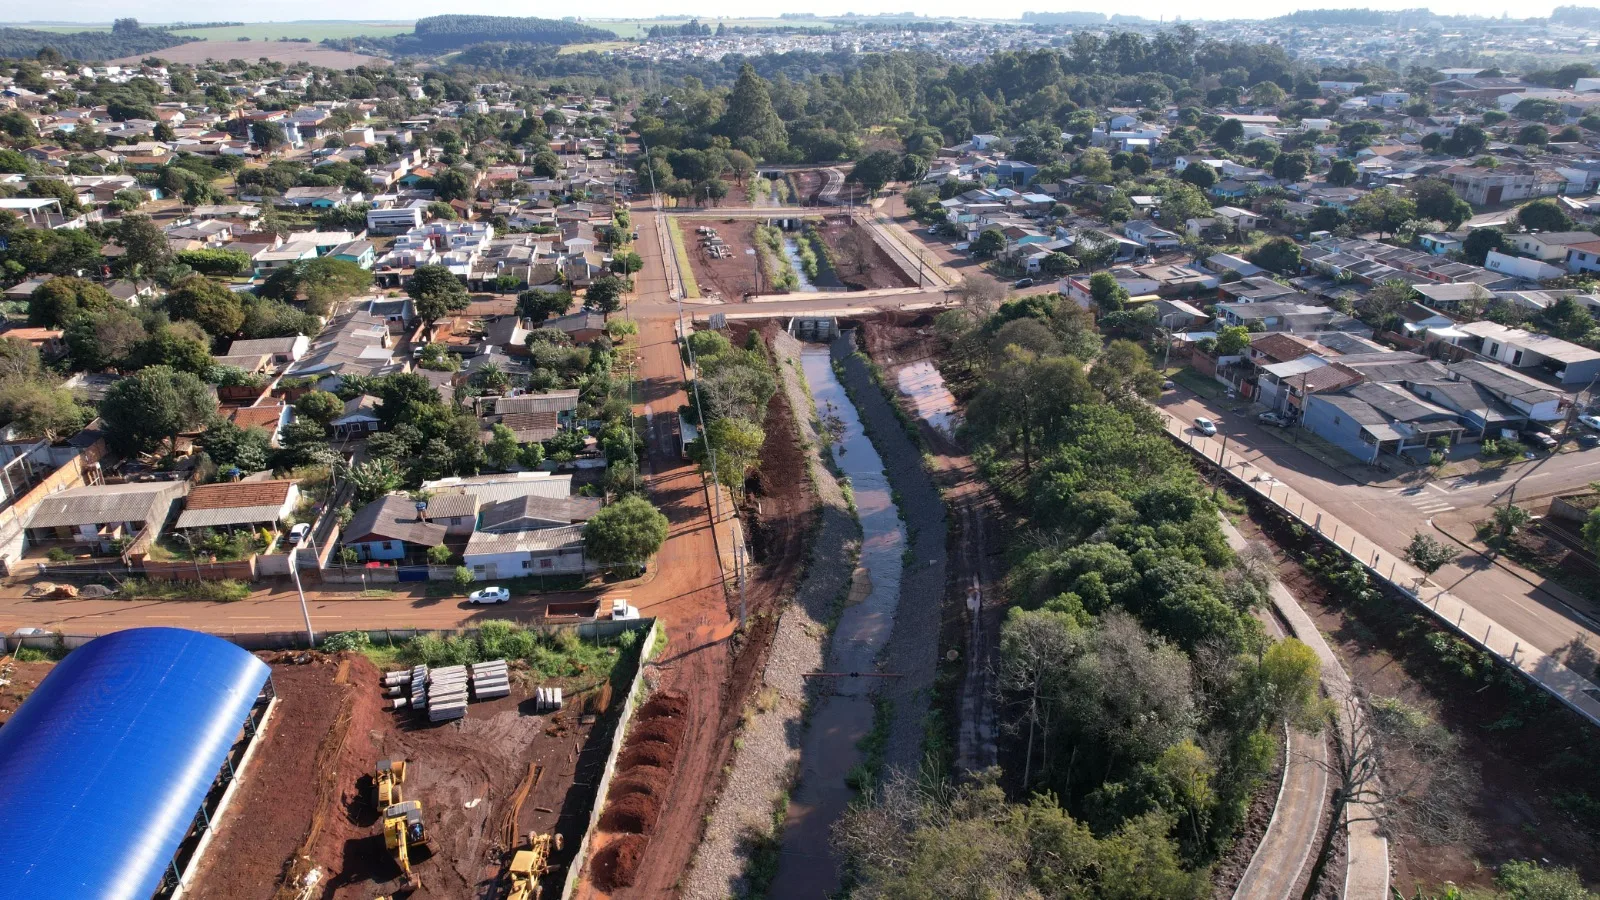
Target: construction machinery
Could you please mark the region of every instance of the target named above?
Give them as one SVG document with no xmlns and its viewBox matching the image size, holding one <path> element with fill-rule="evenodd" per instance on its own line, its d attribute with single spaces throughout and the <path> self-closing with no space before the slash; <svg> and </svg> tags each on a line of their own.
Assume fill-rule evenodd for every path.
<svg viewBox="0 0 1600 900">
<path fill-rule="evenodd" d="M 539 880 L 551 870 L 549 861 L 552 845 L 557 852 L 562 849 L 562 835 L 530 834 L 527 848 L 515 852 L 508 868 L 509 888 L 505 900 L 539 900 L 542 890 Z"/>
<path fill-rule="evenodd" d="M 385 808 L 383 814 L 383 828 L 385 843 L 409 885 L 415 886 L 419 880 L 414 874 L 411 867 L 411 854 L 414 849 L 428 844 L 429 838 L 423 819 L 423 807 L 419 800 L 410 800 L 393 804 Z"/>
<path fill-rule="evenodd" d="M 393 805 L 403 802 L 402 788 L 406 773 L 406 760 L 379 760 L 373 777 L 374 789 L 374 807 L 379 810 L 386 810 Z"/>
</svg>

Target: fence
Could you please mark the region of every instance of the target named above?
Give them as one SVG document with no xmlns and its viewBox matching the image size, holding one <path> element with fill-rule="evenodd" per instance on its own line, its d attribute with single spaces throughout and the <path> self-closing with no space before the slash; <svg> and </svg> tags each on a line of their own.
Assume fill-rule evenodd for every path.
<svg viewBox="0 0 1600 900">
<path fill-rule="evenodd" d="M 517 623 L 529 629 L 552 633 L 564 631 L 574 632 L 581 638 L 598 642 L 613 641 L 623 633 L 650 627 L 650 639 L 653 643 L 656 618 L 642 618 L 631 620 L 602 620 L 574 623 L 551 623 L 536 621 Z M 248 651 L 301 650 L 307 647 L 305 630 L 282 632 L 216 633 L 215 636 L 225 639 Z M 13 635 L 0 637 L 0 642 L 8 651 L 23 647 L 42 651 L 74 650 L 102 635 L 73 633 L 69 634 Z M 450 629 L 386 628 L 382 629 L 351 629 L 365 632 L 375 645 L 386 646 L 402 643 L 423 635 L 442 638 L 452 636 L 476 636 L 477 628 Z"/>
</svg>

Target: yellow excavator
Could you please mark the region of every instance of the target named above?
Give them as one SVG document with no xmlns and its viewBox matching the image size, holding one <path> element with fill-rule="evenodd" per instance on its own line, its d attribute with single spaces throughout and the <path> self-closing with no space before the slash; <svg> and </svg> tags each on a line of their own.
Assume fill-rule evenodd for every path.
<svg viewBox="0 0 1600 900">
<path fill-rule="evenodd" d="M 385 759 L 378 762 L 373 779 L 374 787 L 374 807 L 379 810 L 386 810 L 391 806 L 403 801 L 402 788 L 406 773 L 406 761 Z"/>
<path fill-rule="evenodd" d="M 544 835 L 529 834 L 529 847 L 515 852 L 508 868 L 509 888 L 505 900 L 539 900 L 542 890 L 539 880 L 551 870 L 549 861 L 552 845 L 557 852 L 562 849 L 562 835 Z"/>
<path fill-rule="evenodd" d="M 421 880 L 413 873 L 411 865 L 411 853 L 415 848 L 427 845 L 429 838 L 423 819 L 423 807 L 419 800 L 397 802 L 385 808 L 383 816 L 384 843 L 393 856 L 409 887 L 416 887 Z"/>
</svg>

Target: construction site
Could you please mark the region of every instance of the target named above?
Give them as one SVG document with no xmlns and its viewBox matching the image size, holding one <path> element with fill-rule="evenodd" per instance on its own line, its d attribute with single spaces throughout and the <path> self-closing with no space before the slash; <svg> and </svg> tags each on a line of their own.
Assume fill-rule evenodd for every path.
<svg viewBox="0 0 1600 900">
<path fill-rule="evenodd" d="M 210 847 L 185 894 L 197 898 L 352 898 L 558 897 L 591 823 L 596 796 L 638 667 L 639 653 L 623 648 L 613 669 L 543 680 L 518 659 L 447 668 L 405 667 L 381 669 L 366 654 L 294 652 L 259 654 L 270 665 L 278 700 L 259 750 L 231 804 L 217 822 Z"/>
<path fill-rule="evenodd" d="M 919 284 L 915 271 L 910 272 L 881 246 L 871 228 L 844 213 L 796 218 L 678 216 L 676 220 L 700 296 L 725 302 L 740 302 L 769 295 L 856 291 L 913 287 Z"/>
</svg>

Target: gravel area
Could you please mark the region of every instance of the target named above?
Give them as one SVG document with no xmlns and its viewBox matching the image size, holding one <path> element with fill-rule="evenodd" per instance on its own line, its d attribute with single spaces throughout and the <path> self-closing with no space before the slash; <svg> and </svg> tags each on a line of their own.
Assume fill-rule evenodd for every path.
<svg viewBox="0 0 1600 900">
<path fill-rule="evenodd" d="M 923 466 L 921 446 L 912 441 L 883 391 L 874 383 L 865 362 L 854 354 L 853 332 L 832 345 L 835 360 L 842 363 L 843 382 L 883 463 L 911 539 L 910 564 L 905 568 L 893 631 L 883 654 L 883 671 L 902 674 L 902 678 L 886 679 L 881 693 L 893 704 L 893 717 L 885 759 L 886 765 L 914 773 L 923 761 L 924 722 L 929 708 L 936 670 L 942 600 L 946 586 L 946 513 L 943 500 Z"/>
<path fill-rule="evenodd" d="M 745 872 L 751 847 L 772 835 L 774 802 L 791 787 L 803 736 L 807 690 L 803 673 L 821 670 L 826 651 L 827 623 L 835 604 L 849 585 L 860 540 L 860 529 L 838 484 L 819 457 L 813 405 L 799 368 L 800 342 L 781 332 L 774 340 L 773 355 L 781 375 L 781 385 L 794 409 L 809 470 L 821 504 L 821 516 L 806 572 L 792 601 L 784 608 L 756 700 L 737 739 L 739 748 L 681 894 L 691 900 L 718 900 L 746 895 Z"/>
</svg>

